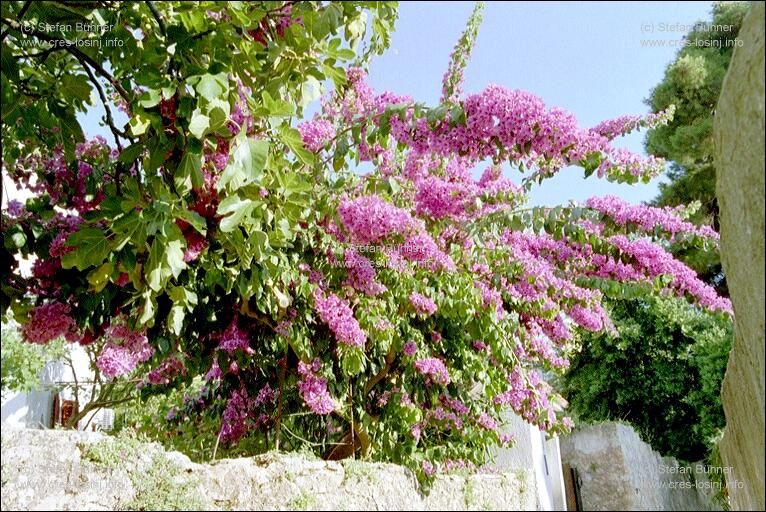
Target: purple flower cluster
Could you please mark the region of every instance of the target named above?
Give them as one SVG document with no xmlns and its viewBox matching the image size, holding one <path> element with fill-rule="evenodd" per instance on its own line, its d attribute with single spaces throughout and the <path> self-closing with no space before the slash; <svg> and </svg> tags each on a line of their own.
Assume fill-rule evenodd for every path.
<svg viewBox="0 0 766 512">
<path fill-rule="evenodd" d="M 186 374 L 187 370 L 183 360 L 180 356 L 172 355 L 165 359 L 155 368 L 150 371 L 147 375 L 147 379 L 150 384 L 157 385 L 166 385 L 170 383 L 172 379 L 178 375 Z"/>
<path fill-rule="evenodd" d="M 246 86 L 237 77 L 236 84 L 237 95 L 234 102 L 228 122 L 228 128 L 231 135 L 235 135 L 242 131 L 251 136 L 254 132 L 255 121 L 248 106 L 247 98 L 253 95 L 250 87 Z"/>
<path fill-rule="evenodd" d="M 246 388 L 241 388 L 232 392 L 227 402 L 226 408 L 222 416 L 221 430 L 219 436 L 221 441 L 225 443 L 235 443 L 244 436 L 248 429 L 248 421 L 252 407 L 252 401 L 249 397 Z"/>
<path fill-rule="evenodd" d="M 599 312 L 588 309 L 578 304 L 574 304 L 568 311 L 569 316 L 580 326 L 589 331 L 594 332 L 601 331 L 604 327 L 604 320 L 603 315 Z"/>
<path fill-rule="evenodd" d="M 300 132 L 305 147 L 310 151 L 316 153 L 320 152 L 325 146 L 330 141 L 335 137 L 335 129 L 332 123 L 326 120 L 320 119 L 314 119 L 314 120 L 302 122 L 296 127 Z"/>
<path fill-rule="evenodd" d="M 417 352 L 418 348 L 416 343 L 414 340 L 410 340 L 406 342 L 405 343 L 402 350 L 405 356 L 411 357 L 415 355 Z"/>
<path fill-rule="evenodd" d="M 622 235 L 614 235 L 607 240 L 610 244 L 635 260 L 636 269 L 651 278 L 663 275 L 671 276 L 673 280 L 671 286 L 679 295 L 688 294 L 696 299 L 700 305 L 714 311 L 733 313 L 731 302 L 727 299 L 718 295 L 714 288 L 699 279 L 695 271 L 673 257 L 669 252 L 645 239 L 632 240 Z"/>
<path fill-rule="evenodd" d="M 112 378 L 126 375 L 132 372 L 138 364 L 147 361 L 154 353 L 154 348 L 149 345 L 146 335 L 142 332 L 135 332 L 123 325 L 112 325 L 106 329 L 105 336 L 109 341 L 104 346 L 95 363 L 102 375 L 108 378 Z"/>
<path fill-rule="evenodd" d="M 338 212 L 341 222 L 354 241 L 362 244 L 379 242 L 391 234 L 403 234 L 418 226 L 409 213 L 376 196 L 364 196 L 352 200 L 344 199 L 339 203 Z"/>
<path fill-rule="evenodd" d="M 236 313 L 234 317 L 224 332 L 220 334 L 219 349 L 224 351 L 231 355 L 238 350 L 242 350 L 249 354 L 255 353 L 250 346 L 250 338 L 249 333 L 241 328 L 239 324 L 239 317 Z"/>
<path fill-rule="evenodd" d="M 444 270 L 454 270 L 456 267 L 452 258 L 441 249 L 430 235 L 426 233 L 417 233 L 406 238 L 403 244 L 387 252 L 389 257 L 394 256 L 415 263 L 419 266 L 433 271 Z"/>
<path fill-rule="evenodd" d="M 451 181 L 433 176 L 429 176 L 416 182 L 417 192 L 415 197 L 416 215 L 438 219 L 446 217 L 460 217 L 471 206 L 479 188 L 471 182 L 463 181 Z"/>
<path fill-rule="evenodd" d="M 7 204 L 6 208 L 7 214 L 11 217 L 17 218 L 22 217 L 26 213 L 26 209 L 25 204 L 15 199 L 11 199 Z"/>
<path fill-rule="evenodd" d="M 535 371 L 530 372 L 525 379 L 522 368 L 517 365 L 507 377 L 509 387 L 507 391 L 498 395 L 494 399 L 495 404 L 508 404 L 528 422 L 535 424 L 544 430 L 551 428 L 556 422 L 555 412 L 548 399 L 548 389 Z"/>
<path fill-rule="evenodd" d="M 335 335 L 338 341 L 343 344 L 353 347 L 364 348 L 367 339 L 366 335 L 359 325 L 348 302 L 333 294 L 325 296 L 320 289 L 315 289 L 314 294 L 315 309 L 320 318 L 330 329 Z"/>
<path fill-rule="evenodd" d="M 219 365 L 218 361 L 217 356 L 214 356 L 213 361 L 210 368 L 203 378 L 206 380 L 214 380 L 219 379 L 223 376 L 222 371 Z"/>
<path fill-rule="evenodd" d="M 93 172 L 93 165 L 101 165 L 113 159 L 113 154 L 103 137 L 98 136 L 91 140 L 78 144 L 75 151 L 75 155 L 78 160 L 76 171 L 72 171 L 67 164 L 63 149 L 59 147 L 54 148 L 50 156 L 44 163 L 44 171 L 47 176 L 45 183 L 45 187 L 53 204 L 65 205 L 75 209 L 82 214 L 92 210 L 103 200 L 104 194 L 100 191 L 96 192 L 92 197 L 87 194 L 88 180 Z"/>
<path fill-rule="evenodd" d="M 273 403 L 277 396 L 277 391 L 276 393 L 267 382 L 259 391 L 253 403 L 255 407 L 259 406 Z"/>
<path fill-rule="evenodd" d="M 599 131 L 579 128 L 573 115 L 558 108 L 546 109 L 544 103 L 536 96 L 526 92 L 491 85 L 482 92 L 465 97 L 463 103 L 466 119 L 466 124 L 438 123 L 435 127 L 425 118 L 414 119 L 414 107 L 410 99 L 386 93 L 377 96 L 366 82 L 364 72 L 356 68 L 348 71 L 350 90 L 343 98 L 325 104 L 325 113 L 331 116 L 341 114 L 348 123 L 355 115 L 372 116 L 393 105 L 405 103 L 409 106 L 404 115 L 390 117 L 391 134 L 396 140 L 408 146 L 415 157 L 431 154 L 447 157 L 460 155 L 474 162 L 498 156 L 540 167 L 550 173 L 570 164 L 582 164 L 588 157 L 597 156 L 599 161 L 597 171 L 599 176 L 630 177 L 655 176 L 664 169 L 664 162 L 652 157 L 644 159 L 628 151 L 612 147 L 609 139 Z M 451 85 L 459 87 L 460 77 L 453 70 L 447 74 L 458 81 Z M 406 166 L 405 170 L 411 173 L 412 167 Z"/>
<path fill-rule="evenodd" d="M 447 407 L 456 413 L 462 415 L 467 415 L 470 411 L 468 407 L 464 403 L 457 399 L 449 397 L 445 395 L 441 395 L 439 398 L 440 402 L 446 407 Z"/>
<path fill-rule="evenodd" d="M 502 294 L 500 291 L 493 288 L 483 281 L 477 280 L 474 284 L 481 294 L 484 307 L 491 308 L 495 311 L 497 318 L 503 318 L 505 312 Z"/>
<path fill-rule="evenodd" d="M 183 257 L 184 262 L 188 263 L 196 260 L 209 245 L 205 237 L 193 229 L 184 232 L 184 236 L 186 241 L 186 248 Z"/>
<path fill-rule="evenodd" d="M 426 421 L 423 426 L 424 426 L 430 422 L 436 422 L 441 426 L 457 430 L 462 430 L 463 426 L 463 421 L 459 414 L 453 411 L 448 410 L 440 406 L 427 411 L 426 416 Z"/>
<path fill-rule="evenodd" d="M 464 71 L 475 43 L 482 17 L 482 13 L 484 7 L 483 3 L 477 3 L 472 13 L 465 30 L 453 49 L 447 70 L 444 75 L 442 81 L 442 92 L 441 103 L 450 102 L 457 103 L 462 93 L 463 78 Z"/>
<path fill-rule="evenodd" d="M 301 377 L 298 384 L 298 390 L 304 402 L 315 414 L 322 415 L 326 415 L 332 413 L 335 409 L 334 403 L 327 389 L 327 380 L 316 375 L 320 368 L 320 363 L 317 358 L 310 365 L 301 361 L 298 364 L 298 372 Z"/>
<path fill-rule="evenodd" d="M 447 369 L 443 361 L 437 358 L 426 358 L 415 361 L 415 366 L 416 370 L 423 375 L 427 376 L 434 382 L 438 384 L 445 385 L 450 384 L 450 377 Z"/>
<path fill-rule="evenodd" d="M 68 305 L 57 302 L 50 302 L 43 305 L 33 308 L 29 314 L 27 323 L 22 326 L 21 330 L 23 338 L 29 343 L 42 344 L 46 344 L 60 337 L 64 337 L 68 341 L 73 341 L 77 338 L 75 321 L 71 316 L 71 310 Z"/>
<path fill-rule="evenodd" d="M 348 274 L 346 284 L 350 286 L 356 290 L 371 296 L 375 296 L 388 290 L 385 286 L 375 281 L 376 277 L 376 273 L 369 259 L 361 255 L 352 246 L 344 251 L 345 266 Z"/>
<path fill-rule="evenodd" d="M 639 128 L 654 128 L 661 125 L 667 124 L 673 117 L 675 110 L 674 105 L 664 111 L 643 116 L 635 115 L 629 115 L 621 116 L 617 118 L 603 121 L 590 130 L 610 140 L 623 136 Z"/>
<path fill-rule="evenodd" d="M 289 338 L 292 326 L 292 320 L 284 319 L 279 322 L 275 328 L 275 332 L 282 337 Z"/>
<path fill-rule="evenodd" d="M 594 197 L 587 200 L 586 205 L 604 215 L 620 226 L 637 225 L 642 231 L 650 233 L 659 228 L 673 236 L 682 233 L 717 240 L 720 236 L 709 226 L 697 226 L 677 216 L 676 210 L 668 207 L 662 208 L 640 205 L 632 205 L 617 197 L 609 195 L 604 197 Z"/>
<path fill-rule="evenodd" d="M 490 416 L 486 412 L 482 412 L 476 421 L 478 425 L 487 430 L 493 431 L 497 430 L 497 422 Z"/>
<path fill-rule="evenodd" d="M 433 300 L 417 292 L 410 293 L 409 301 L 414 308 L 416 312 L 421 315 L 429 316 L 434 314 L 437 310 L 437 306 Z"/>
</svg>

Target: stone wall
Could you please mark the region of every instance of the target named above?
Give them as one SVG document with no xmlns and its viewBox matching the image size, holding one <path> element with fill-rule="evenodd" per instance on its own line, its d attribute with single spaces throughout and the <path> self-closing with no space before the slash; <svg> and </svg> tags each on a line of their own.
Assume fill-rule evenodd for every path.
<svg viewBox="0 0 766 512">
<path fill-rule="evenodd" d="M 704 466 L 694 466 L 688 469 L 671 457 L 662 457 L 639 438 L 638 434 L 628 425 L 611 422 L 581 428 L 560 440 L 562 462 L 576 469 L 580 480 L 580 494 L 584 510 L 721 510 L 712 500 L 713 485 L 707 477 Z"/>
<path fill-rule="evenodd" d="M 127 438 L 114 438 L 91 432 L 20 430 L 2 433 L 2 487 L 0 498 L 2 510 L 166 510 L 170 509 L 261 510 L 534 510 L 538 507 L 533 479 L 525 470 L 500 474 L 451 475 L 438 478 L 429 493 L 424 495 L 410 471 L 400 466 L 352 461 L 330 462 L 293 455 L 271 453 L 251 458 L 222 460 L 211 464 L 195 464 L 178 452 L 165 452 L 160 446 Z"/>
<path fill-rule="evenodd" d="M 729 485 L 732 510 L 763 510 L 765 506 L 764 487 L 764 309 L 764 74 L 764 2 L 753 2 L 753 7 L 745 19 L 739 35 L 742 46 L 735 49 L 723 86 L 715 117 L 715 135 L 717 174 L 717 192 L 721 213 L 721 252 L 736 317 L 733 344 L 722 389 L 722 400 L 727 422 L 724 438 L 720 446 L 723 464 L 734 468 Z"/>
</svg>

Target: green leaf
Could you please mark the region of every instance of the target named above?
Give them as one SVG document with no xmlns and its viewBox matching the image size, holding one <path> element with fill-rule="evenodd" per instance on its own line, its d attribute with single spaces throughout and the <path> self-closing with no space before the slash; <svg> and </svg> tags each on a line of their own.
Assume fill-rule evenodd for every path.
<svg viewBox="0 0 766 512">
<path fill-rule="evenodd" d="M 162 288 L 164 283 L 163 274 L 163 245 L 159 237 L 155 237 L 152 243 L 148 260 L 145 269 L 145 276 L 150 289 L 156 292 L 160 291 Z"/>
<path fill-rule="evenodd" d="M 87 278 L 88 282 L 96 293 L 100 293 L 109 281 L 109 279 L 114 269 L 112 262 L 107 262 L 91 272 Z"/>
<path fill-rule="evenodd" d="M 228 91 L 228 81 L 225 73 L 220 73 L 216 75 L 207 74 L 200 77 L 200 79 L 195 88 L 200 95 L 209 101 L 223 97 Z"/>
<path fill-rule="evenodd" d="M 146 291 L 142 296 L 144 299 L 141 315 L 139 316 L 138 321 L 140 325 L 146 325 L 151 326 L 155 322 L 153 322 L 157 305 L 155 297 L 151 293 L 150 291 Z"/>
<path fill-rule="evenodd" d="M 229 102 L 221 99 L 214 99 L 207 105 L 205 109 L 210 120 L 210 124 L 209 131 L 213 132 L 217 131 L 226 126 L 230 117 L 230 106 Z"/>
<path fill-rule="evenodd" d="M 149 256 L 144 270 L 147 283 L 153 292 L 159 292 L 167 283 L 171 277 L 177 278 L 180 274 L 187 266 L 183 259 L 184 253 L 184 242 L 180 239 L 168 239 L 163 236 L 156 236 L 152 243 Z"/>
<path fill-rule="evenodd" d="M 183 327 L 183 323 L 186 313 L 182 306 L 174 305 L 171 309 L 168 321 L 168 325 L 170 329 L 174 334 L 179 335 L 181 334 Z"/>
<path fill-rule="evenodd" d="M 256 204 L 255 202 L 249 199 L 242 199 L 235 195 L 226 198 L 219 204 L 218 213 L 220 215 L 232 214 L 227 216 L 222 219 L 219 227 L 222 232 L 230 232 L 240 225 L 241 219 L 252 211 Z"/>
<path fill-rule="evenodd" d="M 259 183 L 268 157 L 269 142 L 265 140 L 248 139 L 243 131 L 236 137 L 237 145 L 230 157 L 231 161 L 224 170 L 218 181 L 217 187 L 219 191 L 224 189 L 227 185 L 230 190 L 235 191 L 252 183 Z"/>
<path fill-rule="evenodd" d="M 303 163 L 307 165 L 312 165 L 314 162 L 314 155 L 304 148 L 302 139 L 300 133 L 297 129 L 292 128 L 285 124 L 280 127 L 279 134 L 280 139 L 284 142 L 295 156 Z"/>
<path fill-rule="evenodd" d="M 189 126 L 189 130 L 198 140 L 203 140 L 205 135 L 210 127 L 210 118 L 202 113 L 199 109 L 198 109 L 193 112 L 191 121 Z"/>
<path fill-rule="evenodd" d="M 187 312 L 192 312 L 198 301 L 197 295 L 193 292 L 183 287 L 173 287 L 167 292 L 174 304 L 169 315 L 169 326 L 172 332 L 179 336 L 182 332 L 184 319 Z"/>
<path fill-rule="evenodd" d="M 151 89 L 143 93 L 138 102 L 141 107 L 149 109 L 158 105 L 162 99 L 161 92 L 155 89 Z"/>
<path fill-rule="evenodd" d="M 130 164 L 134 162 L 138 157 L 141 153 L 144 147 L 142 143 L 134 143 L 124 149 L 120 154 L 118 158 L 119 161 L 125 164 Z"/>
<path fill-rule="evenodd" d="M 110 251 L 110 246 L 109 242 L 101 230 L 94 228 L 84 228 L 74 233 L 68 237 L 66 244 L 76 248 L 62 257 L 62 267 L 67 269 L 75 267 L 80 270 L 84 270 L 90 267 L 101 264 L 107 257 Z"/>
<path fill-rule="evenodd" d="M 250 243 L 255 249 L 258 256 L 261 256 L 265 250 L 269 247 L 269 240 L 268 235 L 264 232 L 260 230 L 254 230 L 250 232 Z"/>
<path fill-rule="evenodd" d="M 151 119 L 145 114 L 140 112 L 133 115 L 129 122 L 129 125 L 132 135 L 137 136 L 143 135 L 147 130 L 151 124 Z"/>
<path fill-rule="evenodd" d="M 310 75 L 306 77 L 306 81 L 301 86 L 301 99 L 299 103 L 301 107 L 304 107 L 313 101 L 321 97 L 322 92 L 321 83 L 316 77 Z"/>
<path fill-rule="evenodd" d="M 182 195 L 190 192 L 193 187 L 198 188 L 202 186 L 204 182 L 204 178 L 201 172 L 202 159 L 202 155 L 197 153 L 186 152 L 183 156 L 175 172 L 174 181 L 176 189 Z"/>
<path fill-rule="evenodd" d="M 138 234 L 144 234 L 145 223 L 140 212 L 134 210 L 127 214 L 117 219 L 112 226 L 112 232 L 116 235 L 114 240 L 115 244 L 114 250 L 119 251 Z M 142 246 L 145 241 L 145 235 L 135 240 L 135 246 Z"/>
<path fill-rule="evenodd" d="M 292 105 L 285 101 L 280 99 L 273 99 L 271 95 L 267 91 L 263 91 L 262 95 L 263 103 L 270 117 L 288 117 L 294 115 L 294 109 Z"/>
<path fill-rule="evenodd" d="M 184 209 L 180 209 L 175 212 L 177 218 L 181 219 L 189 224 L 197 231 L 201 234 L 205 235 L 207 231 L 207 224 L 205 218 L 203 217 L 197 212 Z"/>
<path fill-rule="evenodd" d="M 6 241 L 6 247 L 14 249 L 18 249 L 22 247 L 26 244 L 27 238 L 25 234 L 21 231 L 18 231 L 9 236 L 7 240 L 13 243 L 9 245 Z"/>
<path fill-rule="evenodd" d="M 79 75 L 65 74 L 60 80 L 58 87 L 58 91 L 64 98 L 75 98 L 86 103 L 90 103 L 91 89 L 86 75 Z"/>
<path fill-rule="evenodd" d="M 185 243 L 180 240 L 172 240 L 168 242 L 166 250 L 166 260 L 171 273 L 174 278 L 178 278 L 180 274 L 187 266 L 184 260 L 184 253 Z"/>
</svg>

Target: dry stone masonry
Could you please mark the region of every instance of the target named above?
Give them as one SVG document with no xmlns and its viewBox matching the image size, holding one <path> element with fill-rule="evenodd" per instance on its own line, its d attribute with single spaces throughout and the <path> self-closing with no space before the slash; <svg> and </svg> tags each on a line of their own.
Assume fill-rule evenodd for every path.
<svg viewBox="0 0 766 512">
<path fill-rule="evenodd" d="M 170 509 L 233 510 L 536 510 L 538 506 L 534 479 L 525 471 L 497 474 L 451 475 L 438 478 L 429 494 L 422 493 L 413 474 L 405 468 L 390 464 L 366 463 L 354 461 L 330 462 L 293 455 L 271 453 L 251 458 L 221 460 L 211 464 L 195 464 L 178 452 L 166 452 L 157 444 L 140 442 L 127 438 L 115 438 L 92 432 L 29 430 L 17 430 L 2 433 L 2 510 L 166 510 Z"/>
<path fill-rule="evenodd" d="M 642 441 L 632 427 L 615 421 L 581 428 L 569 435 L 561 438 L 561 452 L 562 462 L 577 470 L 580 481 L 580 493 L 583 509 L 592 511 L 603 510 L 670 510 L 674 511 L 695 510 L 722 510 L 712 499 L 714 485 L 708 477 L 710 469 L 702 465 L 686 466 L 669 457 L 662 457 L 647 444 Z"/>
</svg>

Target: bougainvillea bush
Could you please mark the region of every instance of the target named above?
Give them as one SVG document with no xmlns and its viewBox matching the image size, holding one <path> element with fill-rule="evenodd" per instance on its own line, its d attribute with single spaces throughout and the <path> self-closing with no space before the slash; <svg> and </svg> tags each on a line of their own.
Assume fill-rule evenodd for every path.
<svg viewBox="0 0 766 512">
<path fill-rule="evenodd" d="M 578 126 L 573 116 L 527 92 L 492 85 L 473 95 L 461 92 L 462 78 L 480 21 L 479 5 L 450 57 L 440 105 L 425 106 L 397 93 L 375 91 L 366 80 L 365 63 L 387 46 L 396 6 L 386 2 L 112 2 L 78 7 L 9 2 L 3 10 L 3 111 L 4 167 L 12 180 L 36 194 L 24 204 L 13 201 L 3 213 L 3 308 L 13 308 L 28 342 L 43 344 L 62 336 L 73 343 L 100 344 L 95 366 L 105 379 L 137 378 L 141 393 L 159 393 L 203 375 L 205 388 L 167 419 L 168 425 L 190 415 L 214 414 L 221 419 L 216 441 L 225 447 L 244 441 L 263 449 L 308 447 L 327 459 L 355 456 L 406 463 L 426 474 L 484 462 L 492 446 L 512 444 L 512 433 L 503 431 L 504 411 L 512 411 L 549 432 L 560 432 L 572 425 L 544 376 L 566 368 L 579 332 L 614 331 L 602 302 L 605 296 L 676 295 L 715 313 L 730 314 L 731 306 L 666 250 L 667 243 L 715 244 L 715 233 L 685 221 L 686 210 L 631 206 L 612 196 L 555 208 L 526 208 L 527 192 L 557 173 L 583 167 L 586 176 L 630 183 L 645 181 L 663 171 L 663 161 L 641 157 L 612 145 L 613 139 L 635 129 L 665 122 L 672 112 L 606 121 L 591 129 Z M 43 32 L 36 28 L 45 17 L 82 18 L 115 25 L 108 33 Z M 104 123 L 116 141 L 84 140 L 75 113 L 89 108 L 104 110 Z M 62 39 L 123 37 L 123 48 L 62 44 Z M 319 113 L 304 120 L 303 107 L 324 87 Z M 27 256 L 35 261 L 29 278 L 18 271 L 17 261 Z M 518 184 L 505 177 L 516 168 L 527 176 Z"/>
</svg>

